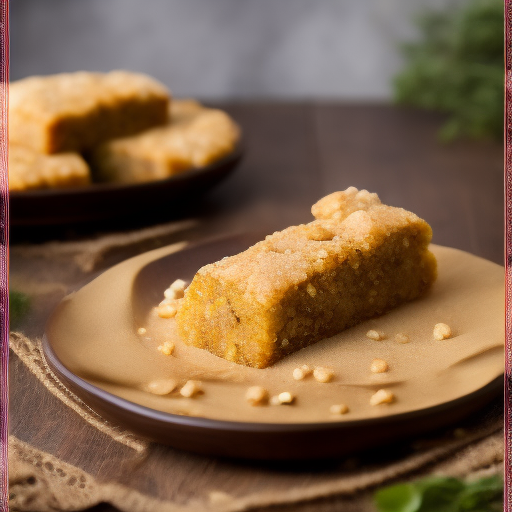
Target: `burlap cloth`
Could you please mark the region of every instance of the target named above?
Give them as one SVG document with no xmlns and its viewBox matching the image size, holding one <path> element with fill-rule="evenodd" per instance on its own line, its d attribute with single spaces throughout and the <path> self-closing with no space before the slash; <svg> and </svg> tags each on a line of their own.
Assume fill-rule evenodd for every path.
<svg viewBox="0 0 512 512">
<path fill-rule="evenodd" d="M 11 510 L 36 512 L 82 510 L 94 507 L 95 511 L 116 509 L 129 512 L 282 510 L 311 511 L 335 510 L 354 511 L 372 510 L 371 495 L 376 487 L 392 481 L 410 479 L 433 473 L 463 477 L 501 472 L 503 463 L 502 400 L 498 399 L 475 417 L 444 431 L 422 438 L 341 460 L 286 464 L 223 460 L 190 454 L 145 441 L 106 422 L 62 385 L 46 365 L 40 349 L 40 340 L 48 314 L 63 296 L 84 284 L 106 268 L 123 259 L 160 246 L 193 238 L 193 222 L 181 222 L 79 242 L 55 242 L 38 245 L 19 245 L 11 247 L 11 288 L 29 294 L 32 298 L 31 310 L 16 331 L 11 333 L 9 474 Z"/>
</svg>

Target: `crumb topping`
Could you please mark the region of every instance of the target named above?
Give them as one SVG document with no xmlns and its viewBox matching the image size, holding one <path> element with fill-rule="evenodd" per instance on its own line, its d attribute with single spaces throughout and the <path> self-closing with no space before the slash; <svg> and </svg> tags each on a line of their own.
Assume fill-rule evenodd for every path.
<svg viewBox="0 0 512 512">
<path fill-rule="evenodd" d="M 438 340 L 439 341 L 450 338 L 452 336 L 452 332 L 450 327 L 447 324 L 443 323 L 438 323 L 434 326 L 433 335 L 434 339 Z"/>
<path fill-rule="evenodd" d="M 336 415 L 341 415 L 345 414 L 349 412 L 349 407 L 345 404 L 335 404 L 331 406 L 329 410 L 331 414 Z"/>
<path fill-rule="evenodd" d="M 192 398 L 204 393 L 201 382 L 194 380 L 188 380 L 185 384 L 180 390 L 180 394 L 184 397 L 188 398 Z"/>
<path fill-rule="evenodd" d="M 381 341 L 381 340 L 385 339 L 385 335 L 383 332 L 375 330 L 369 330 L 368 332 L 367 330 L 366 336 L 370 339 L 377 341 Z"/>
<path fill-rule="evenodd" d="M 385 360 L 376 358 L 378 359 L 373 360 L 370 366 L 370 371 L 373 373 L 383 373 L 388 371 L 389 370 L 389 366 L 387 362 Z"/>
<path fill-rule="evenodd" d="M 382 404 L 387 404 L 391 403 L 396 399 L 393 393 L 385 389 L 379 389 L 370 399 L 370 405 L 374 406 Z"/>
<path fill-rule="evenodd" d="M 334 377 L 335 374 L 333 369 L 322 367 L 316 367 L 313 372 L 314 379 L 322 383 L 327 383 L 331 381 Z"/>
<path fill-rule="evenodd" d="M 264 387 L 260 386 L 253 386 L 249 387 L 246 393 L 245 398 L 248 403 L 253 406 L 257 406 L 264 405 L 268 402 L 269 397 L 269 393 Z"/>
</svg>

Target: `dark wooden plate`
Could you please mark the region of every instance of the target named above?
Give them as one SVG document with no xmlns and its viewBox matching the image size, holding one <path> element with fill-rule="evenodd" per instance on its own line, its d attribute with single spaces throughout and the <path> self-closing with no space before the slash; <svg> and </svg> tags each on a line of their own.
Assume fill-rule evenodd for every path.
<svg viewBox="0 0 512 512">
<path fill-rule="evenodd" d="M 59 348 L 51 334 L 65 310 L 58 308 L 50 320 L 43 341 L 43 350 L 49 366 L 68 388 L 102 416 L 113 423 L 129 429 L 143 437 L 181 449 L 207 455 L 266 460 L 307 459 L 337 457 L 417 436 L 455 423 L 473 414 L 502 393 L 503 377 L 498 377 L 476 391 L 439 405 L 410 412 L 360 420 L 318 423 L 302 423 L 280 424 L 225 421 L 171 414 L 148 408 L 116 396 L 84 380 L 68 368 L 58 357 Z M 178 276 L 188 278 L 202 265 L 242 251 L 261 237 L 252 235 L 239 235 L 189 246 L 181 251 L 161 257 L 144 266 L 132 282 L 138 303 L 133 311 L 134 316 L 142 315 L 160 296 L 161 282 L 170 282 Z"/>
<path fill-rule="evenodd" d="M 183 201 L 192 198 L 196 199 L 223 180 L 235 169 L 243 154 L 241 144 L 234 152 L 210 165 L 189 171 L 167 179 L 137 184 L 106 184 L 96 183 L 83 188 L 35 190 L 22 192 L 10 192 L 10 224 L 15 226 L 60 225 L 95 221 L 137 213 L 152 208 L 156 205 L 169 204 L 176 200 Z"/>
</svg>

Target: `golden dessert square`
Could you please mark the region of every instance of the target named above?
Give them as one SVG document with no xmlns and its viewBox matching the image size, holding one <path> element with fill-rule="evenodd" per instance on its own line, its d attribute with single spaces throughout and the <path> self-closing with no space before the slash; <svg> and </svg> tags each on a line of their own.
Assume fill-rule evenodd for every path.
<svg viewBox="0 0 512 512">
<path fill-rule="evenodd" d="M 90 160 L 96 180 L 104 182 L 135 183 L 164 179 L 188 170 L 205 166 L 225 156 L 233 151 L 239 139 L 239 129 L 233 120 L 223 111 L 204 107 L 193 100 L 174 100 L 170 108 L 170 122 L 164 126 L 155 128 L 133 136 L 112 140 L 101 145 L 92 152 Z"/>
<path fill-rule="evenodd" d="M 73 151 L 81 152 L 112 138 L 127 136 L 164 123 L 168 120 L 169 92 L 163 85 L 148 76 L 124 71 L 114 71 L 109 73 L 80 72 L 45 76 L 36 76 L 12 82 L 9 88 L 9 139 L 11 143 L 26 146 L 36 151 L 48 154 Z"/>
<path fill-rule="evenodd" d="M 91 180 L 89 167 L 82 157 L 76 153 L 64 153 L 52 155 L 42 154 L 25 147 L 10 144 L 9 148 L 8 169 L 10 191 L 23 191 L 35 189 L 58 188 L 74 188 L 89 185 Z"/>
<path fill-rule="evenodd" d="M 428 248 L 432 235 L 431 227 L 416 215 L 400 208 L 383 205 L 376 194 L 351 187 L 343 192 L 337 192 L 323 198 L 311 208 L 316 219 L 308 224 L 290 227 L 267 237 L 244 252 L 200 268 L 187 290 L 176 316 L 179 332 L 186 343 L 206 350 L 228 360 L 251 367 L 265 368 L 289 354 L 424 294 L 436 279 L 436 260 Z"/>
</svg>

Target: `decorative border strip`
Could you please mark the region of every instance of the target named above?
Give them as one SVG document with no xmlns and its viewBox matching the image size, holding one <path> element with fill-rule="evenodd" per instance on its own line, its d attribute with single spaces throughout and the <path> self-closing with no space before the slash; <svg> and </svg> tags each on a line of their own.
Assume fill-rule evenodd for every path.
<svg viewBox="0 0 512 512">
<path fill-rule="evenodd" d="M 8 104 L 9 62 L 9 33 L 8 0 L 0 0 L 0 511 L 8 511 L 8 471 L 7 467 L 8 453 L 8 372 L 9 338 L 8 270 L 9 213 L 8 208 L 9 197 L 8 190 L 8 149 L 7 145 L 8 135 L 7 110 Z"/>
<path fill-rule="evenodd" d="M 505 128 L 505 164 L 504 175 L 505 181 L 504 185 L 505 201 L 505 257 L 506 279 L 505 316 L 506 356 L 505 368 L 505 476 L 504 510 L 511 510 L 512 504 L 512 421 L 511 417 L 512 379 L 512 0 L 505 0 Z"/>
</svg>

